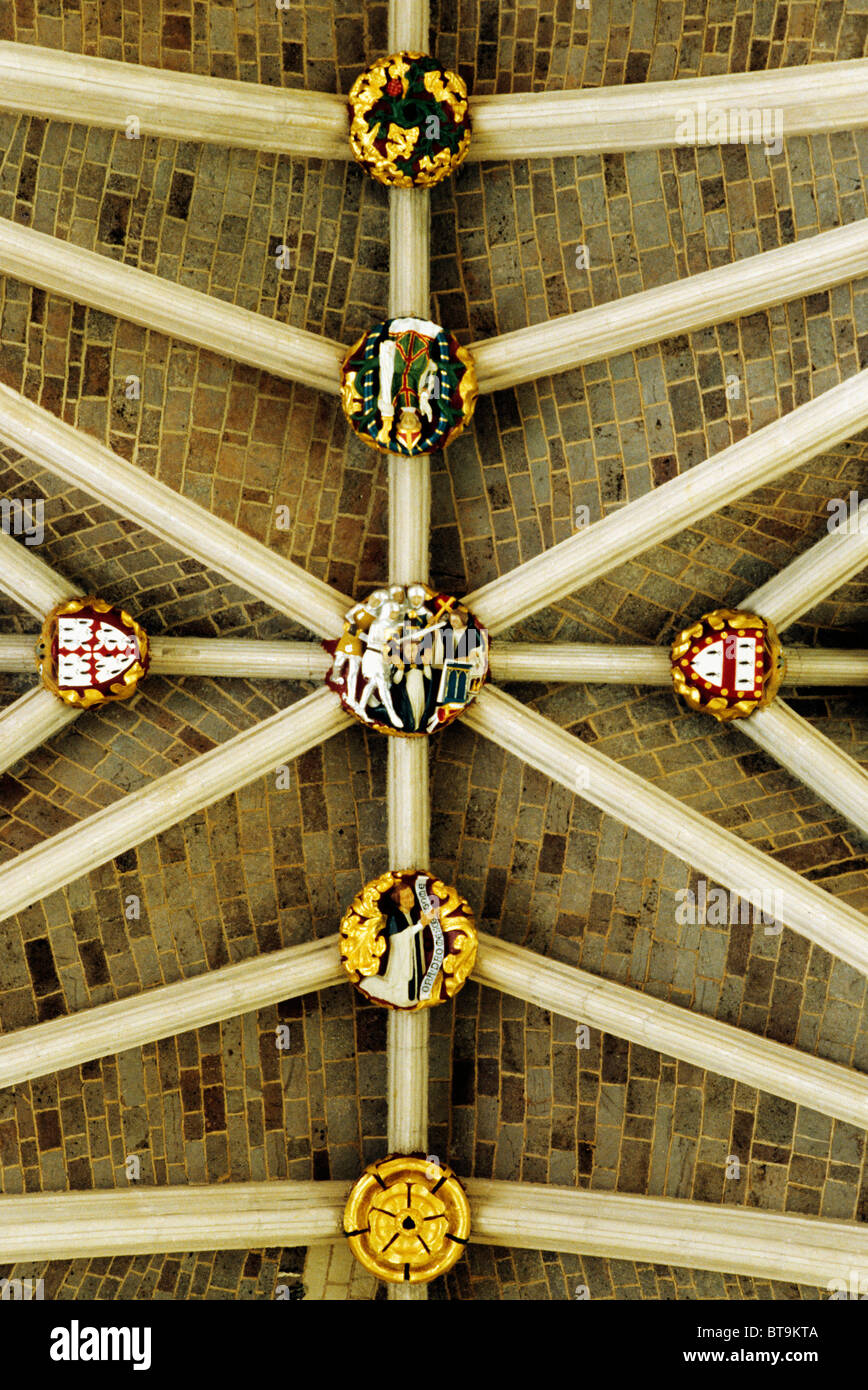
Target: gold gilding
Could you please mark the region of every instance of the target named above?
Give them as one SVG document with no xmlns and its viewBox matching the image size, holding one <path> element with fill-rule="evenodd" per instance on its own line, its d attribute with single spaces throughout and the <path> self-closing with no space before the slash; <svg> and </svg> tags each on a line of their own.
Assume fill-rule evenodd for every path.
<svg viewBox="0 0 868 1390">
<path fill-rule="evenodd" d="M 58 604 L 45 617 L 37 644 L 36 653 L 37 666 L 43 685 L 53 694 L 70 706 L 85 708 L 110 701 L 127 699 L 135 693 L 148 668 L 149 640 L 145 631 L 127 612 L 104 600 L 90 596 L 79 599 L 71 599 Z M 78 614 L 87 607 L 99 613 L 112 613 L 127 627 L 136 639 L 141 659 L 131 664 L 123 673 L 119 680 L 110 684 L 108 691 L 92 688 L 82 690 L 58 686 L 51 653 L 57 622 L 60 617 Z"/>
<path fill-rule="evenodd" d="M 412 871 L 399 872 L 390 870 L 366 885 L 355 897 L 340 922 L 340 947 L 342 962 L 351 981 L 365 993 L 365 982 L 379 974 L 387 945 L 381 900 L 393 890 L 406 885 L 417 875 Z M 378 999 L 374 993 L 367 996 L 375 1002 L 407 1012 L 420 1010 L 451 998 L 462 988 L 476 961 L 478 940 L 472 908 L 457 890 L 433 877 L 428 889 L 439 900 L 438 917 L 445 940 L 444 956 L 428 997 L 407 1004 Z"/>
<path fill-rule="evenodd" d="M 460 1182 L 448 1166 L 433 1163 L 420 1156 L 392 1156 L 369 1165 L 352 1189 L 344 1212 L 344 1232 L 354 1255 L 364 1267 L 382 1281 L 393 1283 L 426 1283 L 451 1269 L 460 1257 L 470 1236 L 470 1210 L 468 1198 Z"/>
<path fill-rule="evenodd" d="M 466 86 L 457 74 L 438 68 L 421 73 L 423 90 L 430 96 L 430 114 L 420 126 L 418 112 L 420 93 L 417 79 L 413 90 L 413 64 L 428 61 L 425 54 L 403 52 L 378 59 L 358 77 L 348 96 L 351 118 L 349 136 L 353 155 L 379 183 L 392 187 L 430 187 L 451 174 L 465 158 L 471 137 Z M 373 108 L 386 97 L 401 102 L 412 97 L 414 119 L 407 126 L 391 121 L 384 139 L 380 124 L 376 117 L 368 121 Z M 440 138 L 426 127 L 431 117 L 451 131 L 465 127 L 454 150 L 448 140 L 432 152 L 431 147 Z M 411 172 L 398 164 L 415 162 L 417 167 Z M 425 151 L 416 158 L 418 148 L 424 139 Z"/>
<path fill-rule="evenodd" d="M 671 669 L 674 689 L 693 708 L 709 714 L 721 722 L 747 717 L 757 709 L 766 707 L 774 698 L 780 686 L 786 667 L 780 639 L 772 623 L 750 612 L 718 608 L 676 635 L 671 650 Z M 741 695 L 727 688 L 715 691 L 714 686 L 701 678 L 690 668 L 701 643 L 712 634 L 736 634 L 750 629 L 762 631 L 764 639 L 764 672 L 760 688 Z"/>
</svg>

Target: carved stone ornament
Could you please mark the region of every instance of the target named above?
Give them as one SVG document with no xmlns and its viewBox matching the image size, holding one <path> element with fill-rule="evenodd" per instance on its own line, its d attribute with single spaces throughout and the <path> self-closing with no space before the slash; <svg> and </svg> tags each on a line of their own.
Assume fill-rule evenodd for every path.
<svg viewBox="0 0 868 1390">
<path fill-rule="evenodd" d="M 470 1235 L 470 1207 L 464 1188 L 448 1166 L 430 1162 L 422 1156 L 392 1156 L 369 1165 L 352 1188 L 344 1213 L 344 1232 L 355 1257 L 380 1280 L 393 1283 L 425 1283 L 447 1272 L 460 1259 Z"/>
<path fill-rule="evenodd" d="M 370 1001 L 403 1011 L 417 1011 L 453 997 L 460 990 L 476 962 L 477 938 L 472 909 L 458 891 L 423 871 L 389 871 L 365 886 L 356 896 L 340 923 L 341 959 L 351 981 Z"/>
<path fill-rule="evenodd" d="M 134 694 L 149 666 L 149 644 L 147 634 L 128 613 L 98 598 L 89 597 L 65 601 L 54 608 L 45 618 L 37 648 L 37 664 L 45 687 L 68 704 L 86 708 L 102 702 L 125 699 Z"/>
<path fill-rule="evenodd" d="M 465 158 L 471 137 L 466 84 L 457 74 L 443 69 L 432 57 L 416 53 L 402 52 L 378 59 L 359 76 L 349 94 L 350 116 L 350 143 L 354 157 L 378 182 L 391 187 L 430 187 L 450 175 Z"/>
<path fill-rule="evenodd" d="M 488 635 L 462 603 L 421 583 L 378 589 L 348 612 L 342 637 L 322 644 L 334 657 L 326 682 L 339 695 L 344 708 L 370 727 L 387 734 L 422 737 L 453 721 L 476 695 L 488 676 L 489 648 Z"/>
<path fill-rule="evenodd" d="M 778 689 L 785 670 L 780 641 L 772 624 L 752 613 L 721 609 L 710 613 L 678 634 L 672 646 L 671 663 L 674 688 L 693 708 L 710 714 L 721 722 L 749 716 L 753 711 L 770 703 Z"/>
<path fill-rule="evenodd" d="M 478 393 L 475 369 L 469 350 L 461 346 L 453 336 L 429 320 L 405 317 L 377 323 L 352 347 L 343 364 L 341 395 L 343 410 L 353 430 L 366 443 L 383 452 L 408 456 L 430 453 L 442 449 L 464 429 L 472 417 Z"/>
</svg>

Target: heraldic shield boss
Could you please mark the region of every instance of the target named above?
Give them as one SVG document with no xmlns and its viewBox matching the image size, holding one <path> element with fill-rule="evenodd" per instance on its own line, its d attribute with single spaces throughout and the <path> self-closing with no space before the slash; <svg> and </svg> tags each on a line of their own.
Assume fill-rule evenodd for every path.
<svg viewBox="0 0 868 1390">
<path fill-rule="evenodd" d="M 56 606 L 45 619 L 37 647 L 37 663 L 42 682 L 51 692 L 70 705 L 86 708 L 102 702 L 125 699 L 133 695 L 147 672 L 149 661 L 148 636 L 129 614 L 98 598 L 89 597 L 66 601 Z"/>
<path fill-rule="evenodd" d="M 377 590 L 347 613 L 342 637 L 322 644 L 334 659 L 326 680 L 348 712 L 381 733 L 420 738 L 454 720 L 476 695 L 488 676 L 489 648 L 488 634 L 463 604 L 420 583 Z"/>
<path fill-rule="evenodd" d="M 753 711 L 770 703 L 779 688 L 785 668 L 780 641 L 772 624 L 753 613 L 721 609 L 712 612 L 678 634 L 672 646 L 671 667 L 675 690 L 694 708 L 710 714 L 720 722 L 749 716 Z"/>
<path fill-rule="evenodd" d="M 441 67 L 431 56 L 402 51 L 377 60 L 360 75 L 349 92 L 350 142 L 354 157 L 376 181 L 391 187 L 430 187 L 453 173 L 466 155 L 471 136 L 466 85 L 458 75 Z"/>
<path fill-rule="evenodd" d="M 476 962 L 477 936 L 472 909 L 458 891 L 423 871 L 404 871 L 389 871 L 366 885 L 356 896 L 340 922 L 340 946 L 342 963 L 353 984 L 372 1002 L 403 1011 L 418 1011 L 449 999 L 460 990 Z"/>
<path fill-rule="evenodd" d="M 431 321 L 410 316 L 377 323 L 352 347 L 343 364 L 341 382 L 342 407 L 351 426 L 363 441 L 383 452 L 412 457 L 442 449 L 464 429 L 472 417 L 478 392 L 475 368 L 469 350 L 461 346 L 455 337 Z"/>
</svg>

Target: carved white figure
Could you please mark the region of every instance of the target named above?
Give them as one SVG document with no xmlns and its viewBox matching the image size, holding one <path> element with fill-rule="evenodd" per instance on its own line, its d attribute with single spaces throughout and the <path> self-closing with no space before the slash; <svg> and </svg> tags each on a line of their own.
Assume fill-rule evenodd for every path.
<svg viewBox="0 0 868 1390">
<path fill-rule="evenodd" d="M 360 714 L 364 712 L 373 693 L 385 709 L 394 728 L 400 729 L 402 725 L 391 698 L 389 678 L 391 663 L 386 653 L 388 643 L 395 634 L 396 623 L 401 613 L 401 605 L 390 600 L 383 604 L 367 634 L 367 642 L 361 665 L 361 676 L 366 682 L 355 705 Z"/>
<path fill-rule="evenodd" d="M 361 666 L 364 649 L 363 635 L 366 630 L 370 628 L 372 621 L 388 597 L 385 590 L 374 590 L 366 600 L 355 607 L 348 616 L 350 627 L 338 642 L 334 655 L 333 674 L 338 677 L 346 664 L 348 669 L 346 680 L 347 689 L 350 694 L 355 690 L 356 682 Z"/>
</svg>

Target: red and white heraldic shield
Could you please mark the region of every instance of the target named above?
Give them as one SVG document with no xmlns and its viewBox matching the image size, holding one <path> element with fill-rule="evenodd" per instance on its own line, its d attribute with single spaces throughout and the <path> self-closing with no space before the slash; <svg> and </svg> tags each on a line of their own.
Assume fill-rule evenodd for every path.
<svg viewBox="0 0 868 1390">
<path fill-rule="evenodd" d="M 148 667 L 148 639 L 142 629 L 126 613 L 98 600 L 90 599 L 63 604 L 50 615 L 43 630 L 41 648 L 43 681 L 58 695 L 69 702 L 90 704 L 106 700 L 124 698 L 133 693 Z"/>
<path fill-rule="evenodd" d="M 772 625 L 753 613 L 720 609 L 708 614 L 676 636 L 672 649 L 672 671 L 675 690 L 695 708 L 703 710 L 722 720 L 745 717 L 774 697 L 783 674 L 784 665 L 780 642 Z"/>
</svg>

